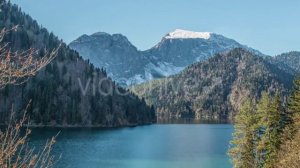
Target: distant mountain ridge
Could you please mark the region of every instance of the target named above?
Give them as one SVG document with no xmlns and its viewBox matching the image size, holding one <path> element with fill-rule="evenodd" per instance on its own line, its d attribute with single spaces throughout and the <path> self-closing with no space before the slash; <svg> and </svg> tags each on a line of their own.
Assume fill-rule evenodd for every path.
<svg viewBox="0 0 300 168">
<path fill-rule="evenodd" d="M 136 47 L 130 43 L 126 37 L 120 34 L 109 34 L 101 32 L 90 35 L 84 35 L 69 44 L 69 46 L 79 52 L 84 58 L 89 60 L 97 67 L 101 67 L 105 68 L 110 76 L 120 84 L 126 86 L 142 83 L 154 79 L 161 78 L 176 74 L 178 73 L 186 67 L 196 62 L 208 59 L 208 58 L 217 53 L 235 48 L 244 48 L 258 55 L 264 55 L 256 50 L 252 49 L 233 40 L 217 34 L 208 32 L 195 32 L 178 29 L 176 30 L 165 35 L 159 43 L 150 49 L 145 51 L 138 51 Z"/>
</svg>

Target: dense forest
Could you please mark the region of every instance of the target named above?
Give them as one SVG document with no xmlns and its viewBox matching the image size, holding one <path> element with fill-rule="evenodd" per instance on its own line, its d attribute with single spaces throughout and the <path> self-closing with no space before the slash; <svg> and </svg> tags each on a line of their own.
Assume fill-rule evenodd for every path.
<svg viewBox="0 0 300 168">
<path fill-rule="evenodd" d="M 275 94 L 277 89 L 282 95 L 287 95 L 292 86 L 291 84 L 298 71 L 289 65 L 279 61 L 281 56 L 275 57 L 276 58 L 259 56 L 240 48 L 218 54 L 208 60 L 193 64 L 179 74 L 164 79 L 156 80 L 143 84 L 132 87 L 132 91 L 144 98 L 149 105 L 154 105 L 157 112 L 157 116 L 161 119 L 171 119 L 192 118 L 205 121 L 222 122 L 232 122 L 236 114 L 247 97 L 254 97 L 257 101 L 261 96 L 261 91 L 267 91 L 271 94 Z M 300 61 L 299 54 L 290 57 Z M 281 65 L 280 67 L 276 65 Z"/>
<path fill-rule="evenodd" d="M 18 86 L 7 86 L 0 90 L 0 123 L 4 123 L 8 121 L 9 115 L 13 110 L 17 116 L 22 114 L 23 110 L 27 107 L 28 103 L 31 102 L 27 112 L 30 117 L 30 125 L 37 125 L 66 126 L 70 125 L 79 126 L 96 126 L 111 127 L 152 123 L 156 121 L 154 109 L 147 106 L 145 102 L 135 95 L 120 87 L 111 80 L 103 69 L 96 68 L 88 61 L 84 61 L 78 54 L 67 46 L 52 33 L 50 33 L 28 15 L 24 13 L 17 6 L 3 0 L 1 0 L 0 29 L 4 28 L 9 29 L 14 26 L 19 25 L 17 31 L 9 31 L 4 37 L 1 43 L 7 44 L 11 51 L 20 52 L 27 50 L 30 48 L 40 49 L 34 57 L 42 57 L 46 53 L 55 49 L 59 48 L 56 58 L 48 66 L 43 69 L 34 77 L 30 79 L 25 83 Z"/>
</svg>

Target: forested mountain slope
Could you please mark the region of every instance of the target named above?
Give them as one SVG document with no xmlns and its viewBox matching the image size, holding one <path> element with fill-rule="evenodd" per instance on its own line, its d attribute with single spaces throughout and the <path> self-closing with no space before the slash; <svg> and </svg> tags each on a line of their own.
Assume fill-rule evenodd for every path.
<svg viewBox="0 0 300 168">
<path fill-rule="evenodd" d="M 239 109 L 245 98 L 250 97 L 254 99 L 259 99 L 261 91 L 269 91 L 271 94 L 278 90 L 286 94 L 291 85 L 295 74 L 292 74 L 279 68 L 263 57 L 255 55 L 243 49 L 239 48 L 226 52 L 221 53 L 214 56 L 205 61 L 193 64 L 177 75 L 168 78 L 152 81 L 147 83 L 132 87 L 132 91 L 145 98 L 147 103 L 156 107 L 158 117 L 162 119 L 168 119 L 193 118 L 206 121 L 225 122 L 233 121 L 233 117 Z"/>
<path fill-rule="evenodd" d="M 294 52 L 289 52 L 285 53 L 272 57 L 268 57 L 268 60 L 272 63 L 279 67 L 279 68 L 292 74 L 296 73 L 300 73 L 300 52 L 292 51 Z"/>
<path fill-rule="evenodd" d="M 2 42 L 8 43 L 10 48 L 14 51 L 22 51 L 32 47 L 39 49 L 38 57 L 44 55 L 46 49 L 50 51 L 62 44 L 56 58 L 46 67 L 35 76 L 22 85 L 16 86 L 8 86 L 0 90 L 0 123 L 7 122 L 11 112 L 12 106 L 19 116 L 32 99 L 31 107 L 27 110 L 30 118 L 30 124 L 35 125 L 66 126 L 72 125 L 77 126 L 97 126 L 110 127 L 131 125 L 144 124 L 155 122 L 155 116 L 154 111 L 135 95 L 131 93 L 124 94 L 126 90 L 116 85 L 107 75 L 105 71 L 95 67 L 87 61 L 83 60 L 76 52 L 72 50 L 56 37 L 53 33 L 49 33 L 46 29 L 39 26 L 37 22 L 20 10 L 17 6 L 3 0 L 1 0 L 0 28 L 9 28 L 16 25 L 20 25 L 18 31 L 12 31 L 7 33 Z"/>
</svg>

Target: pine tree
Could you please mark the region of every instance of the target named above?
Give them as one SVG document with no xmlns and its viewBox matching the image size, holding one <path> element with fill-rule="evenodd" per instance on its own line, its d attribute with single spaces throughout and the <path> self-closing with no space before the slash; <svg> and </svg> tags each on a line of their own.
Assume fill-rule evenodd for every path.
<svg viewBox="0 0 300 168">
<path fill-rule="evenodd" d="M 232 147 L 229 152 L 229 154 L 232 158 L 233 166 L 235 168 L 251 168 L 256 167 L 255 148 L 256 141 L 257 137 L 256 123 L 258 122 L 258 117 L 259 116 L 255 115 L 255 110 L 253 104 L 251 100 L 247 100 L 243 105 L 238 115 L 236 116 L 235 121 L 235 133 L 233 134 L 234 138 L 231 142 Z"/>
<path fill-rule="evenodd" d="M 268 115 L 271 104 L 270 103 L 270 99 L 269 95 L 265 92 L 263 92 L 261 98 L 258 103 L 257 106 L 257 114 L 259 117 L 259 121 L 257 124 L 258 133 L 259 137 L 257 140 L 256 154 L 257 160 L 257 164 L 261 167 L 263 166 L 265 158 L 264 156 L 265 154 L 265 143 L 263 139 L 261 138 L 264 133 L 266 129 L 266 127 L 264 123 L 266 123 L 268 119 Z"/>
<path fill-rule="evenodd" d="M 283 109 L 282 106 L 281 98 L 279 93 L 277 93 L 275 97 L 271 102 L 270 100 L 270 108 L 265 110 L 266 114 L 265 113 L 262 122 L 261 120 L 261 125 L 264 129 L 264 132 L 261 141 L 261 148 L 262 148 L 264 152 L 264 157 L 263 155 L 264 160 L 263 167 L 268 168 L 272 168 L 275 166 L 276 162 L 276 157 L 280 147 L 281 143 L 281 139 L 280 137 L 282 132 L 281 119 L 281 113 Z"/>
</svg>

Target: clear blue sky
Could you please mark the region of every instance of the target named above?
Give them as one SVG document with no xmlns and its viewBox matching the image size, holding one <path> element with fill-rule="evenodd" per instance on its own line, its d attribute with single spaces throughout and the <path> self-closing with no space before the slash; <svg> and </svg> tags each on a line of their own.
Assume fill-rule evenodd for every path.
<svg viewBox="0 0 300 168">
<path fill-rule="evenodd" d="M 293 50 L 300 51 L 300 0 L 11 0 L 20 6 L 25 12 L 29 14 L 42 25 L 52 31 L 66 42 L 68 43 L 83 34 L 90 34 L 101 31 L 111 33 L 122 33 L 140 50 L 148 49 L 153 46 L 168 32 L 172 31 L 177 28 L 195 31 L 205 31 L 214 32 L 234 39 L 241 43 L 261 51 L 266 54 L 274 55 Z"/>
</svg>

